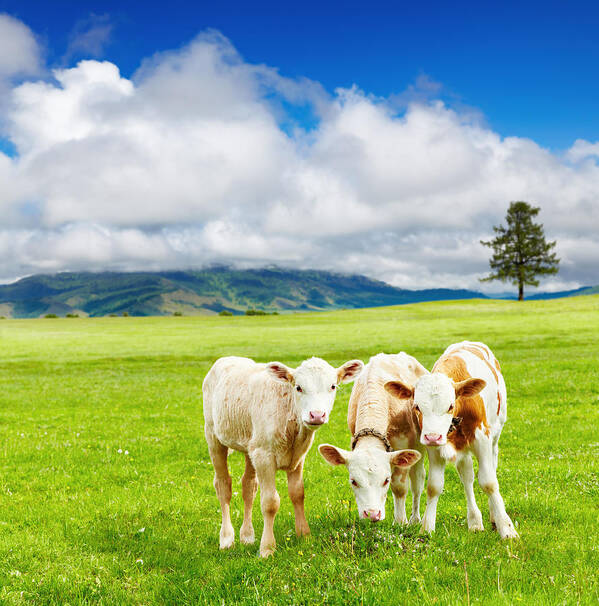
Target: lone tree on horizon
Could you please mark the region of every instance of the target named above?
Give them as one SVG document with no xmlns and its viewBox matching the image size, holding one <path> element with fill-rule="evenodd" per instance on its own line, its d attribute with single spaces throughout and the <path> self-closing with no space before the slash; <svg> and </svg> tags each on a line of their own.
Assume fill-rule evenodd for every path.
<svg viewBox="0 0 599 606">
<path fill-rule="evenodd" d="M 511 202 L 506 216 L 507 228 L 501 225 L 492 227 L 497 237 L 489 241 L 480 241 L 483 245 L 493 249 L 493 255 L 489 261 L 492 273 L 479 281 L 490 281 L 495 280 L 508 281 L 518 286 L 518 300 L 522 301 L 524 297 L 524 285 L 538 286 L 539 282 L 535 276 L 553 274 L 558 272 L 559 260 L 553 250 L 557 241 L 546 242 L 542 223 L 533 223 L 533 218 L 539 213 L 540 207 L 534 207 L 523 201 Z"/>
</svg>

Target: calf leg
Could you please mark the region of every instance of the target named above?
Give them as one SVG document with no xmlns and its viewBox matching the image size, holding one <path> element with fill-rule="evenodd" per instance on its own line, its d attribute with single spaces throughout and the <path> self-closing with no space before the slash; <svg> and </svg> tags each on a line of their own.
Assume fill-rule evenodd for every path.
<svg viewBox="0 0 599 606">
<path fill-rule="evenodd" d="M 394 465 L 391 478 L 391 489 L 393 494 L 394 504 L 394 523 L 401 524 L 407 524 L 408 520 L 407 519 L 405 505 L 406 497 L 408 489 L 408 471 Z"/>
<path fill-rule="evenodd" d="M 287 471 L 288 485 L 288 490 L 291 501 L 294 507 L 295 519 L 296 536 L 306 536 L 310 534 L 310 529 L 305 516 L 304 505 L 304 495 L 303 472 L 304 461 L 302 460 L 298 465 L 294 471 Z"/>
<path fill-rule="evenodd" d="M 228 448 L 220 443 L 213 435 L 208 441 L 210 456 L 215 470 L 214 481 L 214 487 L 220 503 L 222 515 L 222 519 L 220 533 L 220 548 L 225 549 L 231 547 L 234 542 L 234 530 L 231 522 L 229 506 L 232 494 L 232 481 L 229 474 L 227 462 Z"/>
<path fill-rule="evenodd" d="M 441 456 L 437 448 L 432 447 L 427 449 L 429 461 L 429 475 L 427 489 L 427 501 L 426 508 L 422 525 L 423 530 L 427 532 L 434 532 L 436 524 L 436 515 L 438 499 L 443 490 L 444 484 L 445 461 Z"/>
<path fill-rule="evenodd" d="M 493 467 L 496 474 L 498 463 L 498 443 L 500 432 L 493 439 L 492 447 Z M 494 516 L 494 512 L 490 509 L 490 522 L 495 529 L 496 527 Z"/>
<path fill-rule="evenodd" d="M 467 519 L 469 531 L 478 531 L 484 529 L 481 513 L 476 502 L 473 488 L 474 478 L 474 472 L 472 458 L 470 454 L 459 454 L 456 463 L 456 467 L 463 485 L 467 503 Z"/>
<path fill-rule="evenodd" d="M 501 432 L 501 428 L 493 437 L 492 446 L 492 450 L 494 467 L 495 471 L 497 470 L 498 462 L 498 443 L 500 436 Z"/>
<path fill-rule="evenodd" d="M 493 448 L 491 439 L 486 436 L 477 437 L 473 445 L 474 450 L 478 459 L 479 465 L 478 477 L 481 488 L 488 496 L 489 507 L 491 520 L 493 520 L 502 539 L 511 538 L 518 538 L 518 534 L 515 529 L 511 520 L 505 509 L 504 503 L 500 493 L 494 464 L 493 453 Z"/>
<path fill-rule="evenodd" d="M 276 489 L 276 463 L 272 454 L 265 451 L 254 451 L 251 456 L 253 464 L 257 474 L 258 481 L 260 488 L 260 500 L 264 523 L 263 531 L 260 544 L 260 557 L 267 557 L 273 554 L 276 547 L 276 541 L 274 535 L 274 520 L 280 505 L 280 499 Z"/>
<path fill-rule="evenodd" d="M 417 463 L 410 468 L 410 476 L 412 495 L 412 510 L 409 522 L 411 524 L 417 524 L 421 522 L 420 513 L 420 502 L 422 493 L 424 488 L 425 478 L 424 458 L 421 458 Z"/>
<path fill-rule="evenodd" d="M 257 488 L 256 473 L 250 458 L 246 453 L 245 460 L 245 470 L 242 479 L 242 493 L 244 504 L 244 517 L 242 526 L 240 532 L 240 539 L 241 543 L 248 544 L 254 543 L 255 537 L 252 521 L 252 510 Z"/>
</svg>

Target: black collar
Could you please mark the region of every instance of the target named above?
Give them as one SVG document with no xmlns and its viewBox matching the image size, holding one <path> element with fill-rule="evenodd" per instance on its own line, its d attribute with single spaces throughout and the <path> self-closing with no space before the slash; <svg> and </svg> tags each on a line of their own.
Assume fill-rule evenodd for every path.
<svg viewBox="0 0 599 606">
<path fill-rule="evenodd" d="M 351 446 L 353 452 L 359 439 L 364 436 L 372 436 L 380 439 L 384 444 L 387 452 L 393 451 L 390 443 L 386 436 L 380 432 L 372 428 L 366 428 L 359 431 L 353 438 Z"/>
</svg>

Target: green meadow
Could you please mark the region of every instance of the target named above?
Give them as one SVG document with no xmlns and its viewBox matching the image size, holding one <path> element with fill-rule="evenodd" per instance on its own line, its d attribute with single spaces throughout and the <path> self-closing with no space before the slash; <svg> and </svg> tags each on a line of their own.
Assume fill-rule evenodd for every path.
<svg viewBox="0 0 599 606">
<path fill-rule="evenodd" d="M 256 317 L 193 317 L 0 320 L 0 603 L 5 604 L 529 604 L 597 604 L 599 596 L 599 295 L 538 302 L 457 301 L 339 312 Z M 267 561 L 257 558 L 258 545 L 240 546 L 242 454 L 233 453 L 229 459 L 233 482 L 232 518 L 236 531 L 236 546 L 225 552 L 218 552 L 219 506 L 212 485 L 212 470 L 203 434 L 201 380 L 216 357 L 235 353 L 262 361 L 279 360 L 293 366 L 315 354 L 336 365 L 356 356 L 366 361 L 373 353 L 406 350 L 429 368 L 449 343 L 467 339 L 487 342 L 501 362 L 508 389 L 508 420 L 500 441 L 499 482 L 507 508 L 522 538 L 505 543 L 490 529 L 486 499 L 477 486 L 477 497 L 487 528 L 474 535 L 467 531 L 465 499 L 455 468 L 448 467 L 434 536 L 422 536 L 417 528 L 392 526 L 392 498 L 388 499 L 386 520 L 378 525 L 358 520 L 345 469 L 328 467 L 315 448 L 324 441 L 348 448 L 349 436 L 345 420 L 351 384 L 340 389 L 330 423 L 319 430 L 305 466 L 306 510 L 313 536 L 297 540 L 284 472 L 278 477 L 281 506 L 275 527 L 278 551 Z M 259 537 L 262 521 L 257 498 L 253 523 Z"/>
</svg>

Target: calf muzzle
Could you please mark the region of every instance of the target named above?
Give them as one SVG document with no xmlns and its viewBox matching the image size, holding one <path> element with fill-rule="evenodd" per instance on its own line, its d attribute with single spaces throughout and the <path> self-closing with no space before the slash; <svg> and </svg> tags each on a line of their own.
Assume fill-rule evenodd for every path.
<svg viewBox="0 0 599 606">
<path fill-rule="evenodd" d="M 381 520 L 382 518 L 382 511 L 379 509 L 371 509 L 367 510 L 362 511 L 362 517 L 365 519 L 369 519 L 373 522 L 377 522 Z"/>
<path fill-rule="evenodd" d="M 424 434 L 424 441 L 426 445 L 441 445 L 443 442 L 443 437 L 441 434 L 435 433 Z"/>
<path fill-rule="evenodd" d="M 324 424 L 326 421 L 326 412 L 318 411 L 310 411 L 309 416 L 307 423 L 310 425 L 318 426 Z"/>
</svg>

